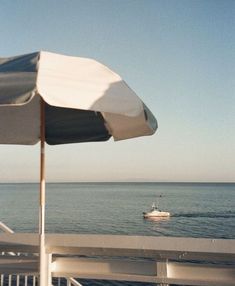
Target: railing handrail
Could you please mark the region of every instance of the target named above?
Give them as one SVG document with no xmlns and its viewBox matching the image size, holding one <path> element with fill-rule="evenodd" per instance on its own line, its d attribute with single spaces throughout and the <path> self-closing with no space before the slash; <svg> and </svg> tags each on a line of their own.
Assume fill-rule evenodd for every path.
<svg viewBox="0 0 235 286">
<path fill-rule="evenodd" d="M 116 256 L 162 258 L 186 260 L 191 259 L 200 259 L 206 261 L 210 261 L 212 257 L 219 261 L 234 261 L 235 257 L 235 239 L 219 239 L 197 238 L 173 237 L 132 236 L 120 235 L 72 234 L 46 234 L 46 249 L 47 253 L 58 254 L 64 254 L 108 256 Z M 38 252 L 39 237 L 37 234 L 27 233 L 20 233 L 8 234 L 2 233 L 0 236 L 0 247 L 1 251 L 10 252 L 8 251 L 34 253 Z"/>
</svg>

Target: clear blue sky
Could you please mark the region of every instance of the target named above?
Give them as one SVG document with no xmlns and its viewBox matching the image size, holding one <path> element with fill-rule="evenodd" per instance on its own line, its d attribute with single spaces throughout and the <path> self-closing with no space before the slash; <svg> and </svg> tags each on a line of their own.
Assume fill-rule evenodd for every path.
<svg viewBox="0 0 235 286">
<path fill-rule="evenodd" d="M 176 1 L 158 0 L 69 0 L 30 0 L 0 0 L 0 57 L 11 56 L 41 50 L 45 50 L 70 55 L 95 58 L 119 73 L 133 90 L 138 94 L 154 113 L 159 123 L 159 129 L 154 136 L 118 142 L 93 143 L 47 147 L 47 181 L 124 181 L 128 180 L 169 181 L 235 181 L 235 29 L 235 1 L 180 0 Z M 39 166 L 39 146 L 8 146 L 0 145 L 0 181 L 37 181 Z"/>
</svg>

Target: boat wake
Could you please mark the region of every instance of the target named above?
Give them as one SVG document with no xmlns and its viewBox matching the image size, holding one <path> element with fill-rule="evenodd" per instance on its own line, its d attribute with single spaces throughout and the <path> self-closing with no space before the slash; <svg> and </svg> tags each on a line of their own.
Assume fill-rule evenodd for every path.
<svg viewBox="0 0 235 286">
<path fill-rule="evenodd" d="M 177 217 L 200 218 L 204 218 L 202 217 L 209 218 L 235 218 L 235 212 L 226 212 L 222 213 L 210 212 L 203 212 L 201 213 L 182 213 L 176 214 L 172 213 L 171 217 Z"/>
</svg>

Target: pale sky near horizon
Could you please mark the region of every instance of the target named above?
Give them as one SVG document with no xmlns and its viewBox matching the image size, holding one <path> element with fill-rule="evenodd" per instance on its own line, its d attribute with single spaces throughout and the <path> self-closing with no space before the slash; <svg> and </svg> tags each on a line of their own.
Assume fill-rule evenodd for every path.
<svg viewBox="0 0 235 286">
<path fill-rule="evenodd" d="M 118 73 L 149 107 L 158 120 L 159 128 L 154 136 L 117 142 L 91 143 L 46 147 L 46 167 L 47 181 L 170 181 L 235 182 L 235 54 L 235 1 L 183 0 L 86 0 L 59 0 L 20 0 L 14 1 L 0 0 L 0 29 L 1 33 L 0 50 L 0 57 L 13 56 L 41 50 L 76 56 L 93 58 L 105 64 Z M 39 173 L 39 146 L 18 146 L 0 145 L 0 182 L 38 181 Z"/>
</svg>

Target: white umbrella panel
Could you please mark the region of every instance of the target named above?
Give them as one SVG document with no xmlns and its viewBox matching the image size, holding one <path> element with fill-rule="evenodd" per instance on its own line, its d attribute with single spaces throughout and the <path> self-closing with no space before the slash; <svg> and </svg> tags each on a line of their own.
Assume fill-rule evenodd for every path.
<svg viewBox="0 0 235 286">
<path fill-rule="evenodd" d="M 108 140 L 110 136 L 117 140 L 153 134 L 157 127 L 157 123 L 153 115 L 137 96 L 119 76 L 105 66 L 91 59 L 71 57 L 45 52 L 36 53 L 5 59 L 0 59 L 0 144 L 36 144 L 40 139 L 40 96 L 46 103 L 46 143 L 51 144 L 57 144 L 92 141 L 101 141 Z"/>
</svg>

